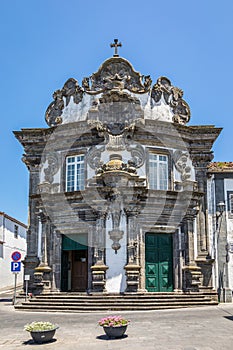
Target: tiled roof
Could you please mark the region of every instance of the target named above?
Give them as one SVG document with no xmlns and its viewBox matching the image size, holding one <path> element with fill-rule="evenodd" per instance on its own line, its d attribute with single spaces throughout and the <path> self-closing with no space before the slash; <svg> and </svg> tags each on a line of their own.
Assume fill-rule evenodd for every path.
<svg viewBox="0 0 233 350">
<path fill-rule="evenodd" d="M 211 162 L 208 166 L 208 171 L 211 172 L 233 172 L 233 162 Z"/>
<path fill-rule="evenodd" d="M 26 229 L 27 229 L 27 225 L 26 225 L 18 220 L 10 216 L 5 213 L 0 211 L 0 215 L 3 216 L 13 222 L 25 228 Z"/>
</svg>

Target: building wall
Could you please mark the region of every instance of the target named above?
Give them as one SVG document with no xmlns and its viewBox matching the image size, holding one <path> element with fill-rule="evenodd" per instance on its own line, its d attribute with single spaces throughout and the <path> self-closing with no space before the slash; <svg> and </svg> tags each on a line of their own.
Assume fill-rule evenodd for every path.
<svg viewBox="0 0 233 350">
<path fill-rule="evenodd" d="M 230 212 L 229 203 L 229 193 L 233 193 L 233 173 L 222 171 L 221 172 L 211 173 L 208 179 L 208 208 L 209 218 L 210 254 L 214 261 L 213 267 L 214 285 L 215 289 L 217 290 L 221 301 L 231 301 L 231 294 L 233 290 L 233 216 Z M 218 203 L 224 202 L 225 206 L 223 213 L 220 216 Z"/>
<path fill-rule="evenodd" d="M 3 213 L 0 216 L 0 290 L 3 289 L 10 288 L 14 286 L 14 275 L 11 271 L 11 260 L 12 262 L 11 256 L 14 251 L 18 251 L 21 253 L 22 261 L 26 254 L 26 226 L 25 226 L 7 215 Z M 17 277 L 17 285 L 23 285 L 23 266 L 21 266 L 21 271 Z M 19 227 L 18 228 L 18 236 L 16 239 L 14 236 L 15 226 Z"/>
<path fill-rule="evenodd" d="M 232 291 L 233 289 L 233 215 L 230 213 L 228 203 L 229 197 L 228 199 L 229 192 L 233 193 L 233 174 L 231 178 L 224 179 L 224 191 L 226 207 L 226 222 L 227 236 L 227 240 L 226 244 L 228 244 L 228 265 L 229 283 L 229 287 Z"/>
</svg>

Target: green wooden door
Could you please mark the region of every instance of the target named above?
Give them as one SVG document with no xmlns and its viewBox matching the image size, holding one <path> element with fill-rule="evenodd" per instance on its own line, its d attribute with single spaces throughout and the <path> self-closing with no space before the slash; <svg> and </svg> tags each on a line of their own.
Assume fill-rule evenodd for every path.
<svg viewBox="0 0 233 350">
<path fill-rule="evenodd" d="M 173 277 L 172 250 L 173 252 L 172 235 L 170 234 L 159 234 L 147 233 L 145 243 L 146 279 L 146 288 L 148 292 L 169 292 L 173 291 Z"/>
</svg>

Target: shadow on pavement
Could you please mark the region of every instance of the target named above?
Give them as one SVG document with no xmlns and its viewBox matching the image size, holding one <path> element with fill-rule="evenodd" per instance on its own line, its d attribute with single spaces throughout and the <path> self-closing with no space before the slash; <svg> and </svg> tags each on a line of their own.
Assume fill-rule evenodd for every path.
<svg viewBox="0 0 233 350">
<path fill-rule="evenodd" d="M 54 338 L 49 341 L 41 343 L 37 343 L 32 339 L 28 340 L 23 342 L 22 345 L 33 345 L 44 346 L 42 345 L 53 343 L 57 341 L 57 340 L 58 339 Z"/>
<path fill-rule="evenodd" d="M 112 340 L 110 341 L 115 340 L 120 340 L 128 337 L 129 336 L 125 334 L 120 338 L 110 338 L 106 335 L 97 336 L 96 339 L 103 340 L 108 340 L 106 341 Z"/>
<path fill-rule="evenodd" d="M 223 317 L 229 320 L 233 321 L 233 316 L 225 316 Z"/>
</svg>

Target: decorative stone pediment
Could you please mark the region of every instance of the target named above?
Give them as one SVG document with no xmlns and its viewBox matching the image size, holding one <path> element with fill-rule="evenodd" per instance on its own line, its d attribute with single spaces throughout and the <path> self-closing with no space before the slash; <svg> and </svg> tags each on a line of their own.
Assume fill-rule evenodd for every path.
<svg viewBox="0 0 233 350">
<path fill-rule="evenodd" d="M 47 124 L 51 127 L 66 123 L 89 119 L 106 122 L 110 125 L 111 123 L 126 124 L 130 124 L 136 119 L 147 119 L 158 120 L 185 125 L 190 119 L 190 109 L 187 103 L 183 99 L 183 91 L 177 87 L 173 86 L 168 78 L 164 77 L 160 77 L 151 89 L 152 80 L 149 75 L 142 75 L 134 70 L 131 64 L 124 58 L 115 55 L 111 58 L 106 60 L 100 67 L 98 71 L 90 76 L 83 79 L 81 87 L 73 77 L 67 80 L 62 89 L 55 91 L 53 95 L 54 101 L 48 106 L 45 117 Z"/>
<path fill-rule="evenodd" d="M 180 124 L 186 124 L 190 119 L 190 109 L 188 105 L 182 98 L 184 92 L 180 88 L 172 86 L 172 85 L 169 79 L 165 77 L 160 77 L 152 88 L 151 95 L 152 99 L 157 103 L 162 101 L 166 104 L 170 106 L 173 113 L 173 122 Z"/>
<path fill-rule="evenodd" d="M 107 90 L 111 90 L 116 88 L 121 90 L 126 89 L 134 93 L 144 93 L 150 90 L 151 82 L 152 82 L 150 76 L 144 76 L 134 70 L 131 64 L 127 60 L 120 57 L 114 57 L 105 61 L 96 73 L 94 73 L 89 77 L 83 79 L 82 86 L 85 91 L 90 94 L 98 94 Z"/>
<path fill-rule="evenodd" d="M 56 90 L 53 94 L 54 101 L 49 105 L 46 111 L 45 117 L 46 121 L 49 126 L 54 126 L 58 125 L 62 123 L 62 116 L 63 110 L 69 103 L 72 96 L 74 104 L 78 104 L 82 101 L 83 95 L 83 90 L 78 84 L 77 80 L 73 79 L 75 78 L 71 78 L 66 81 L 66 82 L 61 90 Z"/>
</svg>

